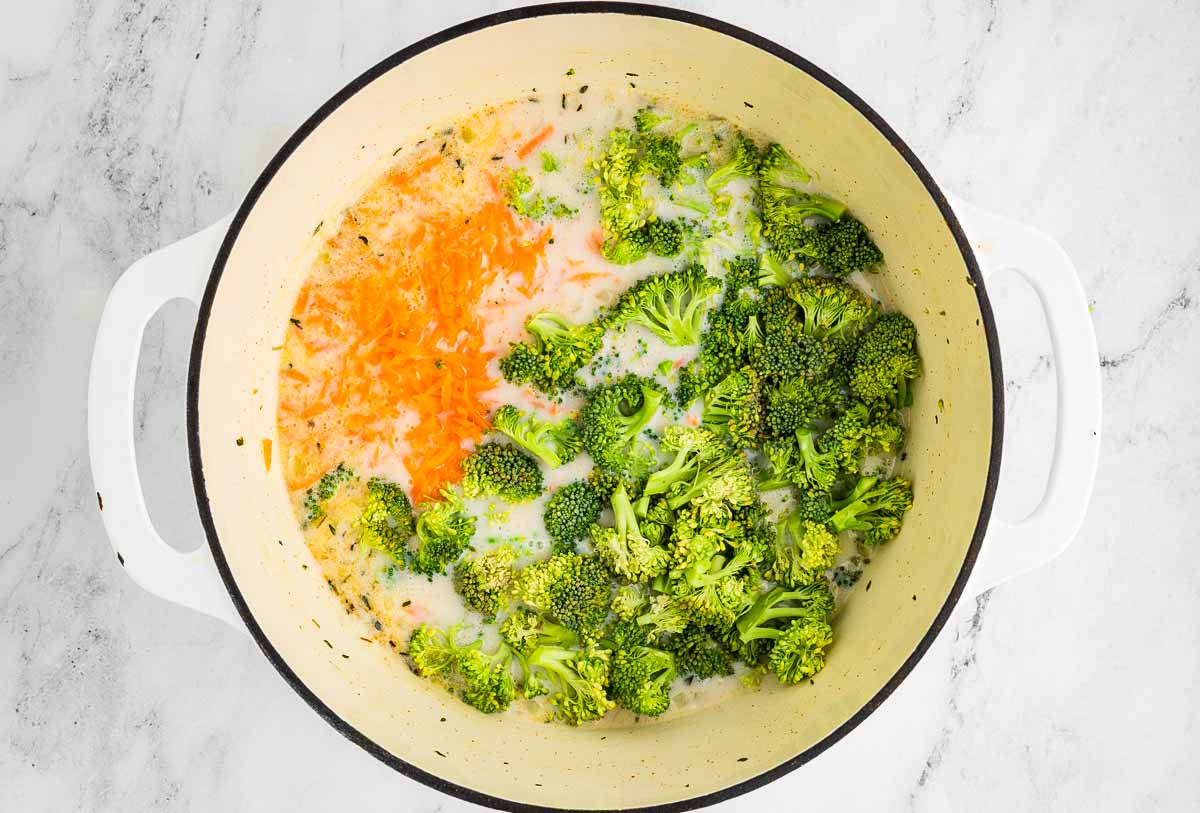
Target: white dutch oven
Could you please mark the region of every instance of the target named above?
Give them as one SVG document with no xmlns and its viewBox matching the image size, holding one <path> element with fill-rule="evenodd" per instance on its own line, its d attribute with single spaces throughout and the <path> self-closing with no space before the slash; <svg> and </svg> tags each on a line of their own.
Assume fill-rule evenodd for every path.
<svg viewBox="0 0 1200 813">
<path fill-rule="evenodd" d="M 506 809 L 562 808 L 682 810 L 730 797 L 791 771 L 834 743 L 881 703 L 915 665 L 963 594 L 975 593 L 1047 561 L 1064 548 L 1079 527 L 1092 486 L 1099 447 L 1100 388 L 1097 350 L 1083 290 L 1063 250 L 1040 232 L 946 198 L 898 135 L 859 98 L 825 72 L 768 40 L 711 19 L 668 9 L 607 3 L 546 6 L 501 13 L 447 30 L 401 51 L 362 75 L 317 111 L 272 159 L 234 216 L 139 261 L 119 280 L 108 301 L 97 336 L 89 394 L 91 462 L 107 532 L 129 575 L 149 591 L 246 629 L 293 688 L 339 731 L 399 771 L 456 796 Z M 894 304 L 917 322 L 925 370 L 916 390 L 906 468 L 917 492 L 901 536 L 872 557 L 872 591 L 859 590 L 841 616 L 827 666 L 812 685 L 744 693 L 703 714 L 625 728 L 548 725 L 509 715 L 484 716 L 410 673 L 393 651 L 362 642 L 359 618 L 347 616 L 310 562 L 277 466 L 265 473 L 258 440 L 275 435 L 277 347 L 314 248 L 313 225 L 336 215 L 389 160 L 396 145 L 419 138 L 427 126 L 486 104 L 558 86 L 568 65 L 596 91 L 624 85 L 627 71 L 639 74 L 639 89 L 718 114 L 781 141 L 820 174 L 824 191 L 849 201 L 875 234 L 891 269 L 881 280 Z M 1003 378 L 985 281 L 1002 268 L 1020 271 L 1042 297 L 1057 361 L 1059 419 L 1049 486 L 1039 508 L 1019 525 L 989 519 L 1001 458 Z M 132 424 L 135 371 L 144 324 L 165 302 L 182 296 L 200 305 L 188 383 L 188 437 L 197 501 L 209 545 L 186 555 L 164 544 L 149 521 L 136 470 Z"/>
</svg>

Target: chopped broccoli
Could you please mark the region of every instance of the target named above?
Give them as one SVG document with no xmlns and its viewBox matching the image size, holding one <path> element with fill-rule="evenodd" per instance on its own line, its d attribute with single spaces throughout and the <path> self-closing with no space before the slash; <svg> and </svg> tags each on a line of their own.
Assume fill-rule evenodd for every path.
<svg viewBox="0 0 1200 813">
<path fill-rule="evenodd" d="M 414 572 L 425 575 L 444 574 L 446 567 L 457 559 L 469 545 L 475 530 L 475 519 L 466 513 L 461 498 L 453 492 L 443 489 L 441 499 L 424 503 L 420 506 L 416 518 L 417 548 L 409 556 L 409 568 Z"/>
<path fill-rule="evenodd" d="M 770 436 L 778 439 L 787 438 L 802 430 L 806 429 L 827 418 L 840 408 L 844 400 L 841 390 L 836 381 L 794 377 L 783 380 L 766 391 L 765 406 L 765 425 Z"/>
<path fill-rule="evenodd" d="M 835 222 L 816 227 L 811 236 L 809 256 L 827 273 L 842 277 L 854 272 L 871 270 L 883 260 L 883 254 L 871 238 L 865 226 L 855 218 L 846 216 Z"/>
<path fill-rule="evenodd" d="M 593 524 L 590 531 L 592 548 L 596 556 L 616 575 L 632 582 L 646 582 L 666 572 L 670 558 L 667 550 L 653 543 L 643 535 L 628 494 L 622 484 L 612 495 L 611 503 L 616 527 L 607 527 Z"/>
<path fill-rule="evenodd" d="M 489 442 L 481 445 L 463 461 L 463 489 L 466 496 L 472 498 L 494 496 L 516 503 L 527 502 L 539 496 L 543 489 L 543 476 L 536 460 L 515 447 Z"/>
<path fill-rule="evenodd" d="M 732 674 L 734 657 L 728 648 L 719 643 L 700 625 L 691 625 L 681 632 L 668 638 L 665 647 L 675 655 L 677 674 L 692 675 L 699 679 Z"/>
<path fill-rule="evenodd" d="M 441 630 L 422 624 L 415 628 L 409 641 L 408 656 L 414 670 L 420 676 L 435 679 L 457 692 L 463 701 L 484 713 L 497 713 L 506 710 L 516 695 L 516 688 L 510 669 L 512 653 L 509 647 L 502 644 L 495 653 L 484 653 L 480 639 L 465 645 L 456 644 L 457 629 Z"/>
<path fill-rule="evenodd" d="M 875 305 L 860 290 L 841 281 L 823 278 L 810 277 L 797 280 L 788 285 L 786 289 L 787 294 L 803 311 L 803 334 L 820 338 L 848 332 L 855 333 L 875 315 Z"/>
<path fill-rule="evenodd" d="M 769 667 L 783 685 L 794 685 L 810 678 L 825 666 L 826 651 L 833 641 L 832 627 L 826 621 L 810 618 L 802 618 L 795 621 L 783 631 L 770 652 Z"/>
<path fill-rule="evenodd" d="M 615 704 L 608 696 L 606 690 L 610 680 L 610 660 L 609 651 L 589 648 L 573 649 L 550 645 L 537 647 L 523 662 L 530 675 L 529 680 L 544 688 L 555 707 L 558 718 L 569 724 L 576 725 L 603 717 Z"/>
<path fill-rule="evenodd" d="M 760 377 L 753 368 L 747 367 L 732 373 L 705 394 L 702 422 L 705 427 L 727 439 L 733 446 L 742 447 L 755 444 L 762 434 L 764 417 Z"/>
<path fill-rule="evenodd" d="M 657 114 L 652 107 L 647 106 L 636 111 L 633 117 L 635 128 L 639 133 L 648 133 L 657 127 L 670 121 L 671 117 Z"/>
<path fill-rule="evenodd" d="M 508 354 L 500 360 L 500 370 L 506 379 L 515 384 L 530 384 L 542 391 L 554 394 L 577 384 L 576 373 L 591 362 L 602 346 L 604 327 L 597 323 L 574 325 L 562 317 L 548 312 L 538 312 L 527 321 L 526 328 L 533 338 L 529 343 L 512 342 Z"/>
<path fill-rule="evenodd" d="M 727 162 L 714 170 L 712 174 L 706 179 L 706 185 L 711 192 L 717 192 L 728 183 L 736 178 L 748 178 L 755 177 L 759 171 L 760 156 L 758 147 L 752 140 L 740 132 L 736 132 L 732 155 Z"/>
<path fill-rule="evenodd" d="M 725 281 L 726 289 L 726 297 L 735 296 L 744 288 L 757 288 L 761 272 L 759 261 L 753 257 L 742 256 L 727 260 L 723 263 L 726 269 Z"/>
<path fill-rule="evenodd" d="M 637 461 L 633 446 L 638 434 L 648 425 L 665 398 L 662 388 L 652 380 L 630 374 L 610 384 L 602 385 L 594 389 L 581 413 L 580 421 L 583 446 L 599 465 L 617 472 L 629 471 Z"/>
<path fill-rule="evenodd" d="M 810 182 L 811 177 L 807 170 L 801 165 L 778 143 L 771 143 L 764 151 L 758 166 L 758 175 L 773 184 L 806 184 Z"/>
<path fill-rule="evenodd" d="M 908 481 L 900 477 L 888 479 L 870 476 L 860 478 L 852 491 L 844 498 L 833 502 L 834 513 L 828 521 L 831 528 L 836 534 L 850 529 L 861 534 L 863 541 L 870 545 L 877 545 L 891 540 L 899 533 L 905 512 L 911 508 L 913 503 L 912 489 Z"/>
<path fill-rule="evenodd" d="M 579 480 L 567 484 L 557 489 L 547 502 L 543 517 L 544 528 L 551 540 L 553 553 L 574 553 L 576 542 L 587 537 L 591 526 L 598 520 L 603 505 L 595 487 L 589 481 Z"/>
<path fill-rule="evenodd" d="M 558 554 L 529 565 L 519 572 L 514 593 L 528 605 L 546 614 L 583 637 L 594 635 L 604 621 L 608 611 L 611 588 L 611 576 L 599 558 L 574 554 Z"/>
<path fill-rule="evenodd" d="M 905 434 L 904 429 L 890 409 L 874 409 L 857 402 L 840 415 L 818 441 L 819 451 L 833 453 L 840 469 L 845 472 L 859 473 L 867 456 L 880 453 L 895 454 L 903 444 Z"/>
<path fill-rule="evenodd" d="M 762 574 L 768 579 L 793 588 L 802 587 L 820 580 L 825 572 L 833 567 L 839 551 L 838 540 L 823 523 L 805 519 L 802 511 L 793 511 L 784 517 L 777 526 L 777 538 L 768 553 L 769 564 Z"/>
<path fill-rule="evenodd" d="M 850 378 L 850 388 L 854 395 L 868 402 L 886 402 L 897 408 L 911 405 L 911 395 L 907 385 L 919 375 L 920 360 L 915 347 L 916 329 L 912 322 L 900 313 L 885 313 L 864 334 L 858 346 Z"/>
<path fill-rule="evenodd" d="M 669 652 L 643 644 L 628 644 L 612 649 L 609 683 L 609 694 L 617 705 L 642 715 L 657 716 L 666 711 L 670 704 L 670 686 L 676 674 L 675 657 Z"/>
<path fill-rule="evenodd" d="M 618 326 L 634 322 L 645 326 L 669 344 L 675 346 L 693 344 L 699 340 L 704 316 L 711 302 L 721 290 L 720 281 L 705 274 L 703 267 L 697 264 L 689 264 L 682 269 L 653 276 L 640 280 L 623 295 L 617 305 L 613 317 L 614 324 Z"/>
<path fill-rule="evenodd" d="M 615 705 L 605 692 L 610 680 L 610 652 L 579 641 L 576 633 L 527 609 L 520 609 L 510 615 L 500 627 L 501 639 L 513 652 L 524 673 L 522 695 L 527 698 L 547 695 L 555 707 L 557 718 L 573 725 L 600 718 Z"/>
<path fill-rule="evenodd" d="M 774 587 L 761 594 L 737 620 L 736 625 L 741 640 L 748 641 L 759 638 L 778 639 L 781 630 L 773 623 L 782 619 L 815 618 L 824 621 L 833 610 L 833 597 L 828 584 L 823 578 L 798 588 Z"/>
<path fill-rule="evenodd" d="M 755 539 L 745 538 L 732 555 L 718 554 L 709 559 L 694 562 L 683 571 L 674 585 L 675 595 L 696 620 L 702 623 L 722 627 L 732 626 L 747 604 L 747 582 L 744 577 L 748 568 L 761 561 L 765 552 Z"/>
<path fill-rule="evenodd" d="M 310 525 L 321 522 L 326 516 L 325 505 L 334 495 L 340 486 L 355 476 L 354 471 L 343 462 L 339 462 L 337 466 L 324 474 L 315 484 L 306 491 L 303 500 L 303 507 L 305 514 L 305 524 Z"/>
<path fill-rule="evenodd" d="M 673 257 L 679 254 L 683 247 L 684 233 L 684 226 L 677 220 L 663 220 L 655 218 L 644 227 L 649 241 L 649 251 L 660 257 Z"/>
<path fill-rule="evenodd" d="M 574 459 L 582 448 L 575 422 L 569 418 L 556 422 L 546 420 L 532 413 L 525 413 L 512 405 L 504 405 L 492 417 L 492 426 L 527 452 L 535 456 L 548 466 L 557 467 Z"/>
<path fill-rule="evenodd" d="M 460 561 L 454 569 L 454 587 L 468 607 L 477 611 L 487 619 L 493 619 L 506 604 L 508 592 L 515 576 L 514 567 L 516 553 L 510 545 L 504 544 L 493 548 L 478 556 Z"/>
<path fill-rule="evenodd" d="M 414 513 L 410 500 L 400 485 L 373 476 L 367 483 L 366 500 L 357 522 L 360 541 L 365 545 L 388 554 L 397 562 L 404 563 L 406 554 L 406 544 L 415 531 Z"/>
<path fill-rule="evenodd" d="M 501 188 L 505 195 L 509 206 L 520 215 L 537 220 L 550 216 L 558 218 L 570 217 L 577 213 L 575 209 L 562 203 L 553 197 L 547 197 L 537 192 L 533 192 L 533 181 L 524 168 L 509 171 L 501 182 Z M 548 154 L 543 153 L 543 168 Z"/>
</svg>

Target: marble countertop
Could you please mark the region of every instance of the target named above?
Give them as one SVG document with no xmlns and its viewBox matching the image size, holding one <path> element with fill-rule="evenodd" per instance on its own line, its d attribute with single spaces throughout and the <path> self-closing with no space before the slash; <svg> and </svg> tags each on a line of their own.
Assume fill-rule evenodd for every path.
<svg viewBox="0 0 1200 813">
<path fill-rule="evenodd" d="M 1200 298 L 1200 7 L 1183 3 L 928 2 L 887 10 L 875 2 L 706 2 L 685 4 L 773 37 L 844 79 L 890 121 L 946 187 L 984 206 L 1042 226 L 1072 254 L 1093 302 L 1106 390 L 1103 455 L 1093 505 L 1075 544 L 1054 564 L 964 604 L 902 689 L 843 742 L 798 772 L 723 807 L 731 811 L 843 805 L 870 810 L 1193 810 L 1200 807 L 1200 658 L 1194 645 L 1200 605 L 1196 547 Z M 85 393 L 91 346 L 106 292 L 131 261 L 231 211 L 268 157 L 308 113 L 360 71 L 417 38 L 508 3 L 339 2 L 313 5 L 55 0 L 6 13 L 0 39 L 0 447 L 5 459 L 0 482 L 0 810 L 23 810 L 464 810 L 468 807 L 408 780 L 367 756 L 309 711 L 252 645 L 217 622 L 159 600 L 135 587 L 116 563 L 99 520 L 87 461 Z M 187 472 L 183 423 L 190 308 L 176 302 L 152 322 L 145 339 L 136 416 L 141 464 L 153 517 L 165 536 L 189 547 L 202 539 Z M 1009 414 L 1000 514 L 1017 515 L 1034 504 L 1047 474 L 1047 417 L 1053 415 L 1052 354 L 1033 294 L 1003 277 L 992 289 L 1004 344 Z M 850 771 L 870 778 L 851 787 L 824 780 Z"/>
</svg>

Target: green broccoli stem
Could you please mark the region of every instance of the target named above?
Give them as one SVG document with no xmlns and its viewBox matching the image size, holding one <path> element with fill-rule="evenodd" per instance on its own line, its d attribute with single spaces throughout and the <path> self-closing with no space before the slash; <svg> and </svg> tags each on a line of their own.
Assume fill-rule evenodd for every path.
<svg viewBox="0 0 1200 813">
<path fill-rule="evenodd" d="M 805 616 L 811 612 L 806 606 L 778 606 L 785 601 L 805 602 L 826 587 L 818 583 L 795 590 L 790 590 L 780 587 L 774 588 L 759 598 L 736 622 L 740 640 L 746 642 L 758 639 L 778 639 L 784 630 L 765 626 L 770 621 L 783 618 L 793 618 Z"/>
</svg>

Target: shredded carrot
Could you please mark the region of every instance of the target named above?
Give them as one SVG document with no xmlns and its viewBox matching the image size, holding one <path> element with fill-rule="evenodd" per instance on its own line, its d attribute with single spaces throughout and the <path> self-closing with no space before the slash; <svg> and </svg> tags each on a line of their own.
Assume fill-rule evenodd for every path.
<svg viewBox="0 0 1200 813">
<path fill-rule="evenodd" d="M 516 154 L 519 159 L 525 159 L 539 146 L 547 140 L 554 130 L 553 124 L 547 124 L 527 142 L 523 146 L 519 148 Z"/>
<path fill-rule="evenodd" d="M 272 440 L 269 438 L 262 438 L 262 449 L 265 469 L 268 473 L 271 469 L 272 455 Z"/>
<path fill-rule="evenodd" d="M 577 282 L 584 282 L 599 279 L 612 279 L 612 275 L 606 272 L 592 271 L 590 272 L 579 272 L 571 274 L 566 277 L 566 281 Z"/>
<path fill-rule="evenodd" d="M 488 408 L 481 396 L 496 385 L 487 369 L 493 355 L 484 351 L 484 294 L 497 275 L 509 275 L 526 290 L 534 290 L 551 231 L 513 215 L 491 170 L 479 179 L 480 194 L 471 197 L 468 209 L 439 195 L 439 181 L 461 182 L 452 162 L 436 155 L 388 174 L 353 207 L 327 245 L 329 271 L 310 275 L 298 297 L 292 316 L 304 325 L 304 331 L 288 331 L 288 351 L 281 357 L 279 427 L 288 487 L 303 488 L 347 456 L 376 462 L 389 455 L 400 457 L 410 476 L 414 503 L 437 494 L 439 489 L 460 478 L 465 441 L 478 441 L 487 425 Z M 396 217 L 411 210 L 417 217 Z"/>
</svg>

